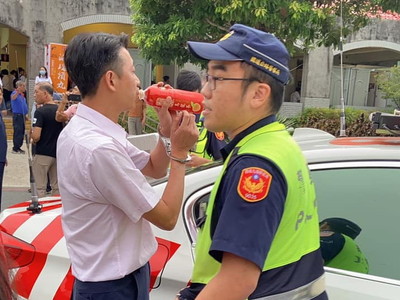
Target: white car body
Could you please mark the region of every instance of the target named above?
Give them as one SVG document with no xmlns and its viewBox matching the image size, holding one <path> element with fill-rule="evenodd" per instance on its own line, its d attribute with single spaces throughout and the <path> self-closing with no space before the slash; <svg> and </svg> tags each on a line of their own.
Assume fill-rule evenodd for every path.
<svg viewBox="0 0 400 300">
<path fill-rule="evenodd" d="M 400 262 L 395 253 L 400 253 L 400 243 L 397 236 L 385 238 L 389 230 L 396 230 L 400 212 L 400 189 L 396 189 L 400 181 L 400 138 L 349 138 L 335 139 L 332 135 L 313 129 L 295 130 L 294 137 L 301 147 L 308 161 L 310 170 L 316 185 L 320 217 L 341 216 L 356 220 L 358 224 L 362 224 L 363 232 L 357 240 L 369 259 L 371 274 L 365 274 L 330 268 L 326 268 L 326 282 L 329 299 L 338 300 L 356 299 L 369 300 L 391 300 L 400 299 Z M 0 217 L 1 229 L 26 242 L 35 245 L 37 252 L 44 252 L 41 255 L 37 254 L 31 263 L 19 269 L 14 269 L 14 282 L 22 281 L 25 286 L 18 291 L 20 299 L 40 300 L 61 299 L 68 299 L 68 291 L 72 286 L 73 279 L 70 273 L 70 264 L 64 238 L 60 228 L 61 199 L 57 197 L 47 197 L 40 200 L 43 205 L 42 213 L 33 215 L 25 211 L 30 202 L 22 203 L 3 211 Z M 156 254 L 161 270 L 164 262 L 169 260 L 161 272 L 156 273 L 157 278 L 150 295 L 151 300 L 173 299 L 178 290 L 184 287 L 189 280 L 193 266 L 193 250 L 197 234 L 195 222 L 199 199 L 206 199 L 221 169 L 221 165 L 211 165 L 190 170 L 186 176 L 184 201 L 181 214 L 175 229 L 169 232 L 153 227 L 155 235 L 164 240 L 166 244 L 159 242 L 159 248 Z M 372 180 L 363 187 L 358 187 L 359 182 L 353 183 L 360 175 L 352 174 L 359 171 Z M 380 210 L 386 204 L 378 197 L 381 193 L 377 187 L 384 186 L 384 193 L 381 198 L 386 197 L 385 201 L 397 207 Z M 166 181 L 158 181 L 153 185 L 160 197 L 165 187 Z M 167 245 L 169 241 L 179 247 L 173 255 Z M 346 199 L 345 189 L 355 193 L 353 199 Z M 384 171 L 394 175 L 382 179 L 379 173 Z M 338 179 L 331 182 L 324 179 L 329 177 L 332 172 Z M 356 195 L 361 194 L 365 189 L 367 194 L 357 199 Z M 324 196 L 334 197 L 328 201 L 324 201 Z M 377 195 L 367 199 L 376 190 Z M 325 193 L 325 188 L 334 191 Z M 365 203 L 365 211 L 360 211 Z M 377 222 L 372 219 L 376 214 Z M 393 191 L 387 190 L 393 186 Z M 392 185 L 397 181 L 397 186 Z"/>
</svg>

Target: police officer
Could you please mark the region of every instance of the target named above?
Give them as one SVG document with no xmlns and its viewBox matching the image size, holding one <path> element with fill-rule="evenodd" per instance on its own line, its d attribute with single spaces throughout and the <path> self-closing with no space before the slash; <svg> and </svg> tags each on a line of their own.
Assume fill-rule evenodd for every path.
<svg viewBox="0 0 400 300">
<path fill-rule="evenodd" d="M 369 273 L 369 266 L 368 261 L 358 245 L 354 240 L 361 233 L 361 228 L 355 223 L 343 218 L 329 218 L 320 222 L 320 234 L 321 252 L 326 266 L 336 268 L 363 273 Z"/>
<path fill-rule="evenodd" d="M 309 175 L 307 164 L 300 150 L 283 125 L 276 121 L 276 115 L 282 103 L 284 87 L 290 76 L 288 65 L 289 55 L 284 45 L 274 35 L 236 23 L 225 36 L 215 44 L 188 41 L 189 50 L 197 57 L 208 61 L 208 73 L 202 91 L 205 97 L 204 124 L 207 129 L 214 132 L 222 131 L 227 133 L 231 141 L 222 151 L 224 162 L 223 169 L 212 190 L 206 212 L 206 220 L 198 234 L 195 262 L 190 285 L 178 293 L 177 299 L 319 299 L 327 299 L 324 282 L 323 262 L 319 247 L 319 227 L 314 187 Z"/>
</svg>

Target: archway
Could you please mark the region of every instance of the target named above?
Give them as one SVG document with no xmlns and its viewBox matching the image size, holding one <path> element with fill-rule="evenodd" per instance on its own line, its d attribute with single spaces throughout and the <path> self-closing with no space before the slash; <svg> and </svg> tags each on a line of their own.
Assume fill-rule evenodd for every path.
<svg viewBox="0 0 400 300">
<path fill-rule="evenodd" d="M 396 43 L 376 40 L 362 41 L 352 42 L 344 45 L 343 50 L 343 65 L 344 87 L 344 96 L 346 105 L 362 107 L 387 107 L 386 100 L 382 99 L 380 91 L 376 85 L 375 78 L 377 71 L 397 65 L 400 61 L 400 45 Z M 334 53 L 333 68 L 331 83 L 331 100 L 333 105 L 340 105 L 340 53 L 337 49 Z"/>
<path fill-rule="evenodd" d="M 87 16 L 67 21 L 62 23 L 61 26 L 63 30 L 63 43 L 67 44 L 76 34 L 87 32 L 102 32 L 114 34 L 126 33 L 130 38 L 129 39 L 128 50 L 133 58 L 137 74 L 143 87 L 150 85 L 151 77 L 151 62 L 143 58 L 136 46 L 132 43 L 131 38 L 134 33 L 132 22 L 129 16 L 117 15 L 95 15 L 91 16 Z"/>
<path fill-rule="evenodd" d="M 0 67 L 2 69 L 13 70 L 17 70 L 19 66 L 27 70 L 27 57 L 28 53 L 27 46 L 29 42 L 29 38 L 16 30 L 4 24 L 0 24 L 0 52 L 1 56 Z"/>
</svg>

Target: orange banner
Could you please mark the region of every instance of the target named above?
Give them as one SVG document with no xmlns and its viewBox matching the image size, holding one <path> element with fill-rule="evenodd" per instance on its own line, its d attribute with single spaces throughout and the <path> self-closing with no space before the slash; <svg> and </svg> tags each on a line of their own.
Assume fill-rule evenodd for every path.
<svg viewBox="0 0 400 300">
<path fill-rule="evenodd" d="M 49 46 L 50 51 L 49 55 L 50 61 L 49 68 L 50 76 L 52 80 L 54 90 L 59 93 L 63 93 L 67 91 L 68 83 L 68 75 L 64 63 L 64 53 L 66 49 L 67 45 L 63 44 L 50 43 Z"/>
</svg>

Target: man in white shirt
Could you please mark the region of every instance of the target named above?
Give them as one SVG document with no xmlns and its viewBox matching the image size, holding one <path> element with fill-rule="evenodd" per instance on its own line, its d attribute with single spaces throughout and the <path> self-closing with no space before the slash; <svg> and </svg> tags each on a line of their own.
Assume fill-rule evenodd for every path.
<svg viewBox="0 0 400 300">
<path fill-rule="evenodd" d="M 127 50 L 127 35 L 118 36 L 102 33 L 78 34 L 69 44 L 65 53 L 65 63 L 68 74 L 81 91 L 82 101 L 75 115 L 61 133 L 57 145 L 57 156 L 59 187 L 63 203 L 62 224 L 72 264 L 72 271 L 76 279 L 73 291 L 73 299 L 117 300 L 128 299 L 148 299 L 149 281 L 149 260 L 156 250 L 157 244 L 151 229 L 150 223 L 166 230 L 172 230 L 176 224 L 183 196 L 185 167 L 189 151 L 196 141 L 198 134 L 193 115 L 186 112 L 176 113 L 167 111 L 172 99 L 164 100 L 162 108 L 158 110 L 160 122 L 159 132 L 161 136 L 170 138 L 171 148 L 167 153 L 161 138 L 154 150 L 149 154 L 134 147 L 126 139 L 126 132 L 118 123 L 119 114 L 130 109 L 137 94 L 140 81 L 136 75 L 132 59 Z M 165 176 L 169 165 L 170 167 L 168 183 L 160 199 L 145 179 L 145 175 L 157 178 Z"/>
</svg>

